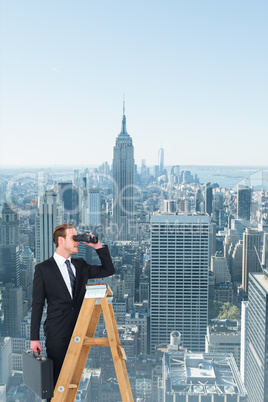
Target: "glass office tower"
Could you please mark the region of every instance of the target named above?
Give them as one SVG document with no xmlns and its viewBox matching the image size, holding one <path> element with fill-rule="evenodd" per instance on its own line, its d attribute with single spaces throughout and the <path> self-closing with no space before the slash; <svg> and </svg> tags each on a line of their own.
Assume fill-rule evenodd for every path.
<svg viewBox="0 0 268 402">
<path fill-rule="evenodd" d="M 151 331 L 150 339 L 152 353 L 160 343 L 168 343 L 171 332 L 175 330 L 181 332 L 183 346 L 192 351 L 204 351 L 208 311 L 208 293 L 209 219 L 209 215 L 175 214 L 152 215 L 151 224 L 151 284 L 150 295 L 151 317 Z"/>
</svg>

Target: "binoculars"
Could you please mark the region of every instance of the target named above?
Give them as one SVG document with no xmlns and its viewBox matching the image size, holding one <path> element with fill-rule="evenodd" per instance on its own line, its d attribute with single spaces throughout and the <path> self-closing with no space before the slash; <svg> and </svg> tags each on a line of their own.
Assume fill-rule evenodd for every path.
<svg viewBox="0 0 268 402">
<path fill-rule="evenodd" d="M 90 243 L 94 243 L 94 244 L 98 243 L 98 238 L 97 236 L 93 236 L 86 234 L 80 234 L 73 236 L 73 240 L 79 242 L 84 241 L 82 242 Z"/>
</svg>

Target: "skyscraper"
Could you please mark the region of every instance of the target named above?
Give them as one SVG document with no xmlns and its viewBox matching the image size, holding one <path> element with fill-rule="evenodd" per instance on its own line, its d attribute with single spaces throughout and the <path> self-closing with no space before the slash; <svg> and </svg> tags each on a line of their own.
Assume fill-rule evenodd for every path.
<svg viewBox="0 0 268 402">
<path fill-rule="evenodd" d="M 213 220 L 217 225 L 224 226 L 224 221 L 223 223 L 224 217 L 224 194 L 221 192 L 216 192 L 214 195 L 214 197 L 212 203 L 212 216 Z"/>
<path fill-rule="evenodd" d="M 93 226 L 102 224 L 101 223 L 101 202 L 100 189 L 98 188 L 90 188 L 88 192 L 88 224 Z"/>
<path fill-rule="evenodd" d="M 231 271 L 232 281 L 235 282 L 241 283 L 242 281 L 242 274 L 243 254 L 243 243 L 241 239 L 235 246 L 232 254 L 231 265 Z"/>
<path fill-rule="evenodd" d="M 228 258 L 228 253 L 230 250 L 230 246 L 234 245 L 233 246 L 232 249 L 239 241 L 239 236 L 236 229 L 228 229 L 228 231 L 226 235 L 223 243 L 224 249 L 224 256 Z"/>
<path fill-rule="evenodd" d="M 242 239 L 243 241 L 243 234 L 245 230 L 246 225 L 246 221 L 243 219 L 232 219 L 231 222 L 231 229 L 233 229 L 237 230 L 238 235 L 241 241 Z"/>
<path fill-rule="evenodd" d="M 244 219 L 250 221 L 251 201 L 251 189 L 247 186 L 242 185 L 238 185 L 237 198 L 237 218 L 240 219 Z"/>
<path fill-rule="evenodd" d="M 164 173 L 164 150 L 161 145 L 161 147 L 158 152 L 158 157 L 159 171 L 160 175 Z"/>
<path fill-rule="evenodd" d="M 268 268 L 268 233 L 264 233 L 263 238 L 263 242 L 262 259 L 262 265 L 266 268 Z"/>
<path fill-rule="evenodd" d="M 79 178 L 80 180 L 79 175 L 79 170 L 74 170 L 74 177 L 73 182 L 75 187 L 78 188 L 79 188 Z"/>
<path fill-rule="evenodd" d="M 195 211 L 198 212 L 204 212 L 204 201 L 202 193 L 200 189 L 198 189 L 195 196 Z"/>
<path fill-rule="evenodd" d="M 12 283 L 17 286 L 21 285 L 20 284 L 19 260 L 20 256 L 19 246 L 13 245 L 0 245 L 0 282 L 7 283 Z"/>
<path fill-rule="evenodd" d="M 73 223 L 71 224 L 77 225 L 79 222 L 80 205 L 79 204 L 79 190 L 74 186 L 72 182 L 60 182 L 59 184 L 58 182 L 59 194 L 59 201 L 63 208 L 63 220 L 68 223 Z"/>
<path fill-rule="evenodd" d="M 168 343 L 170 333 L 175 330 L 180 332 L 183 337 L 183 345 L 193 351 L 204 351 L 208 310 L 208 291 L 209 219 L 209 215 L 187 215 L 181 214 L 175 215 L 152 215 L 151 222 L 151 282 L 150 295 L 151 317 L 151 352 L 161 343 Z"/>
<path fill-rule="evenodd" d="M 245 371 L 245 383 L 248 393 L 248 402 L 268 402 L 268 360 L 267 358 L 268 342 L 268 280 L 267 273 L 251 273 L 249 276 L 248 303 L 248 324 L 246 338 L 247 349 L 246 350 L 247 355 Z"/>
<path fill-rule="evenodd" d="M 17 287 L 12 283 L 7 283 L 2 291 L 2 303 L 4 314 L 4 332 L 6 336 L 10 336 L 14 337 L 20 330 L 21 324 L 22 319 L 23 321 L 23 295 L 21 286 Z"/>
<path fill-rule="evenodd" d="M 247 228 L 243 235 L 243 247 L 242 270 L 242 287 L 245 293 L 248 291 L 248 277 L 250 272 L 261 272 L 261 264 L 259 259 L 260 257 L 260 247 L 261 233 L 254 229 L 249 229 Z"/>
<path fill-rule="evenodd" d="M 31 280 L 33 280 L 34 268 L 34 255 L 30 248 L 26 246 L 22 254 L 22 263 L 26 266 L 30 273 Z"/>
<path fill-rule="evenodd" d="M 35 232 L 36 239 L 35 243 L 36 251 L 36 256 L 37 264 L 45 260 L 53 255 L 55 248 L 52 237 L 54 228 L 60 223 L 58 217 L 57 194 L 53 191 L 47 191 L 44 195 L 39 198 L 37 213 L 36 218 L 36 234 Z"/>
<path fill-rule="evenodd" d="M 116 139 L 116 144 L 114 148 L 113 163 L 113 222 L 112 233 L 115 239 L 120 240 L 130 240 L 136 235 L 131 233 L 131 225 L 133 224 L 134 214 L 134 190 L 135 178 L 134 149 L 131 138 L 127 131 L 126 126 L 125 105 L 123 105 L 123 111 L 122 128 L 120 133 Z"/>
<path fill-rule="evenodd" d="M 15 203 L 11 202 L 12 203 L 6 202 L 3 205 L 2 209 L 2 213 L 1 236 L 1 243 L 4 245 L 18 245 L 19 243 L 19 218 L 18 209 Z"/>
<path fill-rule="evenodd" d="M 206 183 L 208 184 L 204 185 L 204 192 L 205 208 L 205 212 L 209 214 L 210 216 L 212 213 L 212 208 L 213 196 L 212 187 L 211 183 Z"/>
<path fill-rule="evenodd" d="M 87 225 L 88 223 L 88 195 L 87 178 L 86 174 L 85 174 L 82 179 L 82 183 L 81 200 L 81 210 L 80 221 L 82 225 Z"/>
</svg>

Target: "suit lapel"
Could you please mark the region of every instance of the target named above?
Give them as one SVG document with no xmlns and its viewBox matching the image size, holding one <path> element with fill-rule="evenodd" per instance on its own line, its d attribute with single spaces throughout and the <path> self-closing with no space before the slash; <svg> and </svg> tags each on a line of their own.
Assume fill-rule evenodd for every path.
<svg viewBox="0 0 268 402">
<path fill-rule="evenodd" d="M 51 258 L 51 263 L 53 267 L 53 269 L 55 273 L 55 281 L 57 281 L 58 282 L 61 289 L 66 293 L 67 293 L 68 297 L 71 298 L 71 296 L 65 282 L 58 266 L 56 262 L 52 256 Z"/>
</svg>

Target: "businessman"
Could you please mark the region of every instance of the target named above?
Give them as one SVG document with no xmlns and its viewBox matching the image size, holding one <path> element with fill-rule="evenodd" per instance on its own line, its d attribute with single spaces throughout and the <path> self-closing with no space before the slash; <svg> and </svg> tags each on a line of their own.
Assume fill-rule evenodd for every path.
<svg viewBox="0 0 268 402">
<path fill-rule="evenodd" d="M 56 250 L 53 256 L 47 260 L 41 263 L 36 265 L 33 283 L 32 308 L 31 321 L 31 349 L 35 352 L 41 351 L 41 347 L 39 339 L 40 326 L 44 304 L 47 302 L 47 317 L 44 324 L 44 331 L 46 339 L 46 346 L 47 356 L 53 360 L 54 368 L 54 387 L 58 378 L 79 313 L 84 297 L 86 284 L 89 279 L 107 277 L 115 273 L 114 267 L 107 246 L 103 246 L 98 240 L 98 244 L 88 243 L 84 243 L 95 249 L 101 261 L 101 265 L 91 265 L 81 258 L 70 258 L 71 254 L 78 253 L 78 242 L 73 240 L 73 236 L 77 234 L 74 226 L 69 224 L 64 224 L 56 227 L 53 232 L 53 240 L 56 246 Z"/>
</svg>

